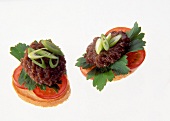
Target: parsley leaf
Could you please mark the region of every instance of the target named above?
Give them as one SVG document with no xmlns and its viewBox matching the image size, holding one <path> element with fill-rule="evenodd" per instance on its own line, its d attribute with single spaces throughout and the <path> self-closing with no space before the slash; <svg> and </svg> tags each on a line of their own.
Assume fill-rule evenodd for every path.
<svg viewBox="0 0 170 121">
<path fill-rule="evenodd" d="M 142 40 L 143 39 L 145 34 L 143 33 L 138 34 L 135 38 L 134 36 L 134 40 L 137 39 L 141 39 Z"/>
<path fill-rule="evenodd" d="M 89 72 L 87 74 L 87 80 L 93 78 L 95 76 L 96 72 L 97 72 L 96 67 L 94 68 Z"/>
<path fill-rule="evenodd" d="M 107 82 L 107 80 L 110 81 L 112 81 L 114 77 L 114 75 L 111 69 L 110 71 L 102 73 L 99 73 L 94 76 L 93 85 L 95 87 L 100 91 L 103 89 Z"/>
<path fill-rule="evenodd" d="M 25 87 L 29 89 L 27 90 L 33 90 L 36 86 L 36 82 L 32 80 L 29 76 L 24 70 L 23 68 L 19 77 L 19 80 L 18 81 L 20 85 L 24 84 Z"/>
<path fill-rule="evenodd" d="M 112 81 L 115 76 L 114 75 L 113 71 L 118 75 L 123 74 L 127 74 L 129 72 L 129 68 L 126 66 L 128 62 L 127 60 L 127 56 L 125 55 L 123 56 L 117 61 L 109 66 L 110 67 L 102 68 L 94 67 L 92 70 L 87 73 L 87 80 L 93 78 L 93 86 L 97 88 L 99 91 L 103 90 L 104 86 L 106 85 L 107 81 Z M 81 67 L 82 67 L 82 62 L 85 66 L 86 62 L 84 57 L 82 57 L 77 60 L 78 61 L 76 65 L 76 66 Z"/>
<path fill-rule="evenodd" d="M 30 78 L 30 77 L 24 70 L 23 68 L 22 70 L 19 77 L 18 81 L 20 85 L 24 84 L 25 87 L 29 90 L 33 90 L 37 87 L 35 86 L 39 86 L 41 90 L 46 90 L 46 86 L 48 86 L 44 84 L 40 85 L 38 84 Z M 29 46 L 25 44 L 21 43 L 19 43 L 13 47 L 10 48 L 10 54 L 12 55 L 20 61 L 21 59 L 22 58 L 23 58 L 25 53 L 24 53 L 25 51 Z M 56 83 L 55 87 L 54 85 L 48 88 L 53 88 L 57 93 L 59 89 L 59 87 Z"/>
<path fill-rule="evenodd" d="M 24 52 L 26 49 L 26 48 L 30 47 L 28 45 L 20 43 L 19 42 L 16 46 L 15 44 L 15 47 L 11 47 L 10 50 L 10 54 L 12 55 L 20 61 L 20 59 L 24 57 Z"/>
<path fill-rule="evenodd" d="M 44 84 L 40 84 L 42 85 L 37 84 L 37 86 L 39 86 L 41 90 L 46 90 L 46 85 Z"/>
<path fill-rule="evenodd" d="M 133 52 L 139 50 L 143 50 L 143 48 L 144 50 L 143 45 L 144 47 L 146 42 L 140 39 L 136 39 L 132 41 L 131 40 L 130 45 L 129 52 Z"/>
<path fill-rule="evenodd" d="M 58 92 L 60 88 L 57 84 L 55 85 L 50 86 L 50 88 L 52 88 L 57 92 Z"/>
<path fill-rule="evenodd" d="M 136 21 L 134 25 L 134 26 L 130 31 L 126 32 L 127 36 L 131 39 L 132 39 L 137 36 L 140 32 L 141 31 L 141 27 L 138 27 L 138 23 Z"/>
<path fill-rule="evenodd" d="M 143 39 L 145 34 L 144 33 L 140 33 L 141 31 L 141 27 L 138 27 L 138 23 L 136 22 L 135 22 L 134 26 L 130 31 L 126 32 L 127 36 L 130 38 L 131 42 L 130 43 L 130 47 L 129 52 L 135 52 L 133 51 L 143 50 L 146 42 L 141 39 Z"/>
<path fill-rule="evenodd" d="M 25 80 L 25 87 L 29 88 L 27 89 L 30 90 L 34 90 L 36 86 L 36 82 L 34 81 L 27 75 L 27 78 Z"/>
<path fill-rule="evenodd" d="M 125 55 L 123 56 L 117 61 L 110 66 L 111 69 L 118 75 L 123 74 L 127 74 L 129 72 L 129 68 L 126 66 L 128 62 L 127 60 L 127 56 Z"/>
<path fill-rule="evenodd" d="M 109 70 L 109 71 L 104 73 L 105 78 L 107 78 L 107 80 L 111 82 L 113 79 L 115 77 L 113 72 L 111 71 L 113 70 Z"/>
<path fill-rule="evenodd" d="M 75 66 L 82 67 L 84 69 L 86 69 L 91 67 L 94 66 L 88 63 L 86 63 L 86 59 L 83 57 L 81 57 L 77 59 L 77 64 L 76 62 Z"/>
<path fill-rule="evenodd" d="M 25 72 L 23 68 L 22 70 L 19 77 L 18 81 L 20 85 L 24 84 L 27 74 Z"/>
<path fill-rule="evenodd" d="M 128 74 L 129 70 L 130 70 L 127 66 L 128 62 L 127 57 L 128 56 L 124 55 L 117 61 L 109 66 L 102 68 L 94 67 L 91 71 L 87 73 L 87 80 L 89 79 L 93 79 L 93 86 L 97 88 L 100 92 L 103 89 L 107 82 L 108 81 L 112 81 L 115 76 L 114 74 L 119 75 L 124 74 Z M 137 22 L 135 22 L 134 26 L 130 31 L 126 32 L 127 35 L 130 39 L 130 47 L 127 53 L 130 52 L 132 52 L 144 49 L 145 43 L 147 42 L 143 41 L 143 39 L 145 34 L 143 33 L 141 33 L 141 27 L 139 27 Z M 78 59 L 77 60 L 76 66 L 81 67 L 84 69 L 89 68 L 96 65 L 91 65 L 87 63 L 86 64 L 86 59 L 83 57 L 82 57 Z"/>
<path fill-rule="evenodd" d="M 29 90 L 33 90 L 37 87 L 36 86 L 40 87 L 41 90 L 46 90 L 46 86 L 48 85 L 43 84 L 39 85 L 41 84 L 38 84 L 30 78 L 30 77 L 24 70 L 23 68 L 20 74 L 19 79 L 18 81 L 20 85 L 24 84 L 25 87 Z M 55 85 L 49 86 L 47 87 L 52 88 L 56 91 L 57 93 L 59 89 L 60 89 L 58 85 L 56 83 Z"/>
</svg>

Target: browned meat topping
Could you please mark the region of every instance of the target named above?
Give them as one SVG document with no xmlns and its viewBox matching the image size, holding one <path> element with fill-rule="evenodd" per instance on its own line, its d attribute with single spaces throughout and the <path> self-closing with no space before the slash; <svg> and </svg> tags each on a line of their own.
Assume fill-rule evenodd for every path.
<svg viewBox="0 0 170 121">
<path fill-rule="evenodd" d="M 55 68 L 51 68 L 49 65 L 49 59 L 47 58 L 43 58 L 44 61 L 46 65 L 46 68 L 44 69 L 40 67 L 34 63 L 32 61 L 28 56 L 28 54 L 27 49 L 23 59 L 21 60 L 21 64 L 23 68 L 26 72 L 31 78 L 32 79 L 37 83 L 40 84 L 44 84 L 50 86 L 54 84 L 56 84 L 60 81 L 60 77 L 66 72 L 66 68 L 65 63 L 66 65 L 66 61 L 64 57 L 65 56 L 58 56 L 59 58 L 59 63 L 57 67 Z M 42 42 L 37 43 L 39 42 L 33 42 L 30 46 L 31 48 L 36 49 L 44 48 L 44 46 L 40 43 Z M 40 59 L 38 60 L 36 61 L 39 61 L 41 63 Z M 54 63 L 56 63 L 55 61 L 57 60 L 54 60 Z"/>
<path fill-rule="evenodd" d="M 112 38 L 113 37 L 119 35 L 117 34 L 121 34 L 122 36 L 118 43 L 114 46 L 108 49 L 110 50 L 106 51 L 104 50 L 99 53 L 101 54 L 97 54 L 95 50 L 95 46 L 96 42 L 99 37 L 94 38 L 92 43 L 87 47 L 86 54 L 83 56 L 86 58 L 86 62 L 91 64 L 95 65 L 100 68 L 108 66 L 113 63 L 115 62 L 123 56 L 128 51 L 129 47 L 130 40 L 127 36 L 126 33 L 125 33 L 121 31 L 117 32 L 115 31 L 111 33 Z"/>
</svg>

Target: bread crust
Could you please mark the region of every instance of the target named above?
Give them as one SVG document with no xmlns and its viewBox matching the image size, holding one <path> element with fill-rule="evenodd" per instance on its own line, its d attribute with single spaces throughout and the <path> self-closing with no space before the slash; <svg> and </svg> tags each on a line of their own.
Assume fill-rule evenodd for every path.
<svg viewBox="0 0 170 121">
<path fill-rule="evenodd" d="M 66 100 L 67 100 L 70 95 L 71 91 L 69 83 L 68 82 L 67 88 L 65 93 L 63 93 L 63 95 L 56 99 L 43 99 L 35 95 L 34 92 L 26 89 L 22 89 L 18 87 L 14 84 L 14 79 L 12 79 L 12 84 L 14 89 L 20 98 L 25 101 L 32 104 L 37 105 L 35 106 L 48 107 L 57 106 L 57 105 L 62 103 Z"/>
<path fill-rule="evenodd" d="M 113 81 L 117 81 L 128 76 L 132 73 L 134 72 L 131 71 L 129 72 L 127 73 L 129 74 L 121 75 L 116 75 L 115 73 L 115 76 L 113 80 Z"/>
<path fill-rule="evenodd" d="M 113 72 L 115 76 L 112 81 L 116 81 L 121 80 L 121 79 L 126 77 L 133 73 L 136 69 L 132 71 L 127 72 L 129 73 L 128 74 L 124 74 L 123 76 L 123 74 L 119 75 L 115 75 L 117 74 Z M 84 68 L 80 67 L 80 70 L 82 74 L 86 77 L 88 75 L 83 72 L 83 69 Z M 88 70 L 89 72 L 92 68 L 93 70 L 93 67 Z M 93 80 L 93 78 L 90 79 Z"/>
</svg>

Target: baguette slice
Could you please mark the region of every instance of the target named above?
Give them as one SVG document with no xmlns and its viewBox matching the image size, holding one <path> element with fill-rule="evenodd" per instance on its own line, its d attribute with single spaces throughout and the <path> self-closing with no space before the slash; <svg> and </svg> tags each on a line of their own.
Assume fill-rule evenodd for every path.
<svg viewBox="0 0 170 121">
<path fill-rule="evenodd" d="M 56 99 L 43 99 L 35 95 L 34 92 L 26 89 L 22 89 L 16 86 L 14 82 L 14 78 L 13 77 L 12 82 L 13 87 L 20 98 L 25 101 L 29 103 L 33 104 L 37 106 L 48 107 L 57 106 L 57 105 L 62 103 L 66 100 L 67 100 L 70 95 L 71 92 L 69 83 L 68 82 L 67 88 L 65 92 L 65 93 L 58 98 Z"/>
<path fill-rule="evenodd" d="M 131 71 L 129 71 L 128 74 L 123 74 L 125 75 L 121 74 L 123 75 L 116 75 L 114 72 L 115 78 L 114 76 L 113 81 L 116 81 L 121 80 L 121 79 L 126 77 L 133 73 L 135 70 Z M 82 74 L 86 77 L 87 77 L 87 73 L 93 68 L 88 69 L 84 69 L 81 67 L 80 66 L 80 70 Z M 93 78 L 90 79 L 93 80 Z"/>
</svg>

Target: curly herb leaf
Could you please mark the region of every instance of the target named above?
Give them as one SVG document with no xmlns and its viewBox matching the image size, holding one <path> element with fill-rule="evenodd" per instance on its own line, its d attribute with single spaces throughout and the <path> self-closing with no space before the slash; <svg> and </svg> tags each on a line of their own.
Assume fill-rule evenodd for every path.
<svg viewBox="0 0 170 121">
<path fill-rule="evenodd" d="M 19 77 L 18 81 L 20 85 L 24 84 L 25 87 L 29 90 L 33 90 L 37 87 L 35 86 L 39 86 L 41 90 L 46 90 L 46 86 L 48 86 L 44 84 L 40 85 L 38 84 L 30 78 L 30 77 L 24 70 L 23 68 L 22 70 Z M 19 43 L 13 47 L 10 48 L 10 54 L 12 55 L 20 61 L 21 59 L 22 58 L 23 58 L 25 53 L 24 53 L 25 51 L 29 46 L 25 44 L 21 43 Z M 49 87 L 52 88 L 57 92 L 58 92 L 59 88 L 57 84 L 54 86 Z"/>
<path fill-rule="evenodd" d="M 110 71 L 111 70 L 115 72 L 115 73 L 119 75 L 122 74 L 127 74 L 129 72 L 129 68 L 127 66 L 128 62 L 127 57 L 125 54 L 124 56 L 122 56 L 119 60 L 114 63 L 109 66 L 111 67 L 103 68 L 96 68 L 98 67 L 93 68 L 90 72 L 88 72 L 87 76 L 87 80 L 91 78 L 94 78 L 94 76 L 100 73 L 104 73 Z"/>
<path fill-rule="evenodd" d="M 50 88 L 53 88 L 58 94 L 58 92 L 60 88 L 57 84 L 55 85 L 50 86 Z"/>
<path fill-rule="evenodd" d="M 46 86 L 48 86 L 44 84 L 40 85 L 38 84 L 30 78 L 28 74 L 24 71 L 24 70 L 23 68 L 19 77 L 19 80 L 18 81 L 20 85 L 24 84 L 25 87 L 29 90 L 33 90 L 37 87 L 36 86 L 40 87 L 41 90 L 46 90 Z M 56 84 L 57 85 L 53 85 L 49 87 L 48 85 L 49 88 L 53 88 L 57 93 L 59 89 L 60 89 L 58 85 Z"/>
<path fill-rule="evenodd" d="M 110 81 L 112 81 L 114 77 L 114 75 L 111 69 L 110 71 L 102 73 L 99 73 L 94 76 L 93 85 L 95 87 L 100 91 L 103 90 L 103 89 L 107 82 L 107 80 Z"/>
<path fill-rule="evenodd" d="M 33 90 L 36 86 L 36 82 L 32 80 L 24 70 L 23 68 L 19 77 L 19 80 L 18 81 L 20 85 L 24 84 L 25 87 L 29 89 L 27 90 Z"/>
<path fill-rule="evenodd" d="M 75 66 L 82 67 L 84 69 L 86 69 L 92 67 L 93 65 L 86 63 L 86 59 L 83 57 L 81 57 L 77 59 L 77 64 L 76 62 Z"/>
<path fill-rule="evenodd" d="M 129 70 L 130 70 L 127 66 L 128 62 L 127 57 L 128 56 L 124 55 L 117 61 L 109 66 L 105 68 L 96 68 L 98 67 L 93 68 L 90 72 L 87 73 L 87 80 L 89 79 L 93 79 L 93 86 L 97 88 L 100 92 L 103 89 L 107 82 L 108 81 L 112 81 L 114 77 L 114 73 L 118 75 L 123 74 L 128 74 Z M 130 43 L 130 47 L 128 52 L 132 52 L 144 49 L 145 44 L 146 42 L 141 39 L 143 39 L 145 34 L 144 33 L 140 33 L 141 31 L 141 27 L 139 27 L 137 22 L 135 22 L 134 26 L 130 31 L 126 32 L 127 36 L 129 37 L 131 41 Z M 82 57 L 77 60 L 76 66 L 80 67 L 84 67 L 85 70 L 86 66 L 88 68 L 93 66 L 95 65 L 90 65 L 86 63 L 86 61 L 84 57 Z"/>
<path fill-rule="evenodd" d="M 96 67 L 94 68 L 89 72 L 87 74 L 87 78 L 86 76 L 87 80 L 93 78 L 94 78 L 94 77 L 96 73 L 97 72 Z"/>
<path fill-rule="evenodd" d="M 135 52 L 133 51 L 143 50 L 146 42 L 141 39 L 143 39 L 145 34 L 144 33 L 140 33 L 141 31 L 141 27 L 138 27 L 138 23 L 136 22 L 135 22 L 134 26 L 130 31 L 126 32 L 127 36 L 130 38 L 131 42 L 130 43 L 130 47 L 129 52 Z"/>
<path fill-rule="evenodd" d="M 140 32 L 141 31 L 141 27 L 138 27 L 138 23 L 136 21 L 134 25 L 134 26 L 130 31 L 126 32 L 127 36 L 131 39 L 132 39 L 137 36 Z"/>
<path fill-rule="evenodd" d="M 127 60 L 126 58 L 128 57 L 125 55 L 116 62 L 110 66 L 106 68 L 96 68 L 98 67 L 93 68 L 90 72 L 87 73 L 87 80 L 89 79 L 93 79 L 93 86 L 97 88 L 100 92 L 103 89 L 107 82 L 108 81 L 112 81 L 115 76 L 114 75 L 113 70 L 117 75 L 122 74 L 127 74 L 129 72 L 129 68 L 126 66 L 128 61 Z M 80 63 L 80 62 L 86 63 L 87 62 L 83 60 L 86 58 L 82 57 L 78 59 L 78 63 L 79 61 L 78 65 L 77 63 L 76 66 L 81 67 L 82 67 Z"/>
<path fill-rule="evenodd" d="M 90 71 L 87 73 L 87 80 L 89 79 L 93 79 L 93 86 L 97 88 L 99 91 L 103 90 L 104 86 L 106 85 L 107 81 L 112 81 L 115 76 L 114 75 L 113 71 L 118 75 L 123 74 L 127 74 L 129 72 L 129 68 L 127 66 L 128 61 L 127 60 L 127 56 L 125 55 L 121 57 L 118 61 L 106 68 L 99 68 L 95 67 Z M 82 67 L 83 64 L 86 64 L 85 58 L 83 57 L 82 57 L 77 60 L 76 66 L 81 67 Z"/>
<path fill-rule="evenodd" d="M 13 47 L 10 48 L 10 54 L 12 55 L 20 61 L 22 57 L 23 59 L 24 56 L 24 52 L 29 46 L 25 44 L 21 43 L 19 43 Z"/>
<path fill-rule="evenodd" d="M 30 90 L 34 90 L 36 86 L 36 82 L 34 81 L 28 76 L 25 80 L 25 87 L 29 88 L 27 89 Z"/>
<path fill-rule="evenodd" d="M 130 47 L 129 52 L 135 52 L 133 51 L 143 50 L 144 49 L 143 45 L 144 47 L 146 42 L 140 39 L 136 39 L 130 42 Z"/>
<path fill-rule="evenodd" d="M 117 61 L 110 66 L 111 69 L 118 75 L 123 74 L 127 74 L 129 72 L 129 68 L 126 66 L 128 62 L 127 60 L 127 56 L 125 55 L 123 56 Z"/>
<path fill-rule="evenodd" d="M 23 69 L 22 70 L 19 77 L 18 81 L 20 85 L 24 84 L 25 80 L 27 76 L 27 75 Z"/>
<path fill-rule="evenodd" d="M 134 36 L 134 40 L 137 39 L 141 39 L 141 41 L 144 37 L 145 33 L 142 33 L 138 34 L 135 38 Z"/>
<path fill-rule="evenodd" d="M 42 85 L 37 84 L 38 88 L 39 86 L 41 90 L 46 90 L 46 85 L 44 84 L 40 84 Z"/>
</svg>

